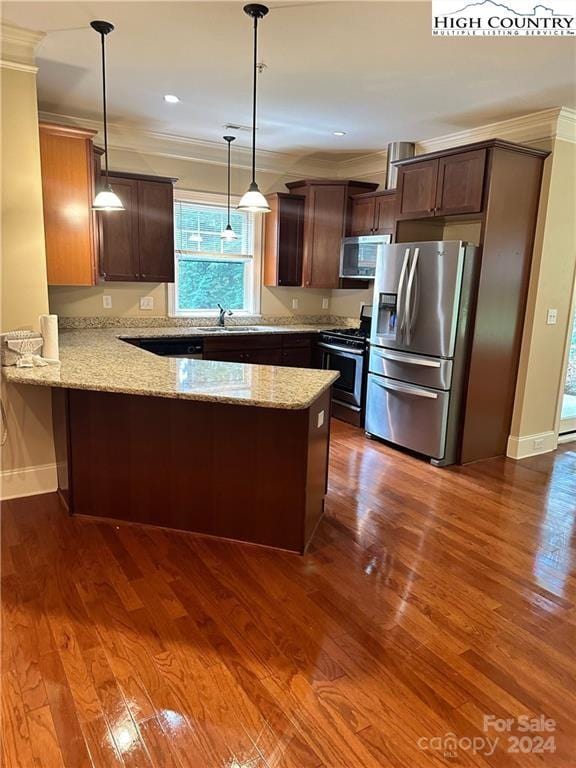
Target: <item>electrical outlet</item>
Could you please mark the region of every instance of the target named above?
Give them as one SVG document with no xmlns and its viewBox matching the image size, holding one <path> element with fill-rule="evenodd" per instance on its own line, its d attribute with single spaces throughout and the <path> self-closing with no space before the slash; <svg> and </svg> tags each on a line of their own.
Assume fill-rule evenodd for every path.
<svg viewBox="0 0 576 768">
<path fill-rule="evenodd" d="M 292 299 L 292 309 L 298 309 L 299 305 L 299 301 L 297 298 L 293 298 L 295 299 Z"/>
<path fill-rule="evenodd" d="M 317 418 L 317 428 L 321 428 L 323 426 L 325 418 L 325 412 L 326 411 L 322 410 L 318 413 Z"/>
<path fill-rule="evenodd" d="M 328 309 L 329 307 L 329 298 L 323 298 L 322 301 L 322 309 Z"/>
<path fill-rule="evenodd" d="M 141 310 L 152 310 L 154 307 L 154 298 L 151 296 L 145 296 L 140 298 L 140 302 L 139 305 Z"/>
<path fill-rule="evenodd" d="M 103 308 L 106 309 L 112 309 L 112 296 L 110 295 L 104 295 L 102 296 L 102 300 Z"/>
<path fill-rule="evenodd" d="M 557 322 L 558 317 L 558 313 L 557 309 L 548 309 L 547 314 L 547 324 L 550 325 L 555 325 Z"/>
</svg>

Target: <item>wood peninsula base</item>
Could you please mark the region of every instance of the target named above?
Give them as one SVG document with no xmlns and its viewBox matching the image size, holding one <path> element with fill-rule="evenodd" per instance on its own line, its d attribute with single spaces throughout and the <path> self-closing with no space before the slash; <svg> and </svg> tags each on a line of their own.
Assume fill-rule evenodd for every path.
<svg viewBox="0 0 576 768">
<path fill-rule="evenodd" d="M 327 483 L 330 420 L 330 388 L 324 392 L 306 409 L 295 410 L 70 389 L 53 389 L 54 423 L 59 471 L 59 490 L 71 514 L 161 526 L 304 553 L 323 512 Z"/>
</svg>

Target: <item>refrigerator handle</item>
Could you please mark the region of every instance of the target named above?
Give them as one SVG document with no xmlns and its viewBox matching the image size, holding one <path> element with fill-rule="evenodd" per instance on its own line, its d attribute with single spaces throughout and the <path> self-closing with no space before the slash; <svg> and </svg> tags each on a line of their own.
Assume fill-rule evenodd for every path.
<svg viewBox="0 0 576 768">
<path fill-rule="evenodd" d="M 399 318 L 398 316 L 399 325 L 398 328 L 400 337 L 403 333 L 406 325 L 406 313 L 401 311 L 402 303 L 402 293 L 403 289 L 410 256 L 410 248 L 406 248 L 398 286 L 397 305 Z"/>
<path fill-rule="evenodd" d="M 378 386 L 387 390 L 406 394 L 428 399 L 438 399 L 438 393 L 432 392 L 428 390 L 402 384 L 398 382 L 392 382 L 388 380 L 380 382 L 376 377 L 372 377 L 371 381 Z"/>
<path fill-rule="evenodd" d="M 406 328 L 406 343 L 408 346 L 411 344 L 412 326 L 413 319 L 412 315 L 413 311 L 412 302 L 412 294 L 416 272 L 420 252 L 420 248 L 416 247 L 414 251 L 414 255 L 408 281 L 404 313 Z"/>
<path fill-rule="evenodd" d="M 404 353 L 397 354 L 387 351 L 381 351 L 376 348 L 373 348 L 373 352 L 378 356 L 386 360 L 425 367 L 436 368 L 440 368 L 442 363 L 438 360 L 432 360 L 424 358 L 419 358 L 407 355 Z"/>
</svg>

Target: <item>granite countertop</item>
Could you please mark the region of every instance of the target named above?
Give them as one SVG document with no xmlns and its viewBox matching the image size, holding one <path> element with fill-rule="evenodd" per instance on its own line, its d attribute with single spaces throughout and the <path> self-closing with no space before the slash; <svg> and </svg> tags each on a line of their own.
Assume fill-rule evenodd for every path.
<svg viewBox="0 0 576 768">
<path fill-rule="evenodd" d="M 238 325 L 226 330 L 209 331 L 206 327 L 118 328 L 75 330 L 61 330 L 60 335 L 60 364 L 43 367 L 26 368 L 2 367 L 3 375 L 8 382 L 15 383 L 131 394 L 286 409 L 306 409 L 338 378 L 338 373 L 333 371 L 161 357 L 125 342 L 121 338 L 231 335 L 265 333 L 288 333 L 317 332 L 334 326 L 283 325 L 279 326 L 258 326 L 249 332 Z"/>
</svg>

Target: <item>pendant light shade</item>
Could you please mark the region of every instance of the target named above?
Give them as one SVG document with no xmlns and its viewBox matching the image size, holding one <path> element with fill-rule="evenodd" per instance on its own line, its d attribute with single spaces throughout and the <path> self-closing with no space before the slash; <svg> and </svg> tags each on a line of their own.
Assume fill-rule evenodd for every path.
<svg viewBox="0 0 576 768">
<path fill-rule="evenodd" d="M 221 234 L 221 239 L 229 241 L 233 241 L 238 239 L 238 237 L 232 228 L 230 224 L 228 224 L 225 229 Z"/>
<path fill-rule="evenodd" d="M 108 34 L 114 30 L 114 26 L 110 22 L 98 20 L 94 20 L 89 25 L 100 35 L 101 41 L 102 69 L 103 124 L 104 124 L 104 150 L 105 170 L 103 187 L 95 196 L 92 206 L 93 210 L 104 211 L 109 211 L 124 210 L 124 207 L 118 195 L 113 191 L 109 182 L 108 151 L 107 112 L 106 77 L 106 58 L 105 39 Z"/>
<path fill-rule="evenodd" d="M 107 211 L 124 210 L 124 207 L 120 199 L 110 186 L 109 184 L 106 188 L 100 190 L 95 196 L 92 207 L 95 210 Z"/>
<path fill-rule="evenodd" d="M 232 241 L 237 239 L 237 236 L 231 227 L 230 216 L 231 176 L 231 144 L 235 139 L 235 137 L 227 135 L 222 138 L 227 142 L 227 199 L 227 226 L 221 234 L 221 239 L 228 241 Z"/>
<path fill-rule="evenodd" d="M 252 182 L 248 190 L 241 199 L 237 207 L 240 210 L 255 212 L 270 212 L 270 208 L 266 199 L 260 191 L 256 182 Z"/>
<path fill-rule="evenodd" d="M 270 211 L 268 203 L 260 191 L 255 178 L 256 166 L 256 117 L 257 95 L 258 55 L 258 20 L 268 14 L 269 10 L 265 5 L 257 4 L 249 4 L 243 7 L 244 12 L 254 20 L 253 65 L 253 106 L 252 125 L 252 179 L 248 190 L 241 199 L 237 209 L 242 210 L 266 213 Z"/>
</svg>

